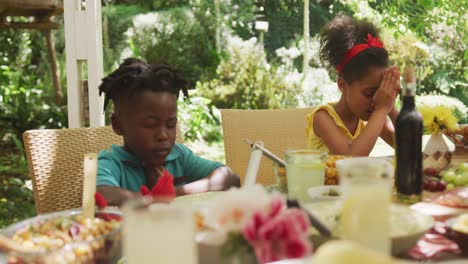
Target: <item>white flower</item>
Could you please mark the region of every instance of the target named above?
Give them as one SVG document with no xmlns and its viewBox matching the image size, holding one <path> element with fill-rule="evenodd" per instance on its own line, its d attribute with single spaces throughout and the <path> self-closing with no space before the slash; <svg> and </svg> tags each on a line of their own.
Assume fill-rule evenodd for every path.
<svg viewBox="0 0 468 264">
<path fill-rule="evenodd" d="M 238 189 L 234 188 L 227 191 L 221 195 L 215 197 L 211 202 L 207 209 L 204 213 L 207 225 L 212 227 L 222 232 L 239 231 L 241 230 L 245 222 L 250 219 L 254 212 L 260 210 L 267 210 L 270 202 L 273 196 L 268 193 L 261 185 L 253 185 Z"/>
</svg>

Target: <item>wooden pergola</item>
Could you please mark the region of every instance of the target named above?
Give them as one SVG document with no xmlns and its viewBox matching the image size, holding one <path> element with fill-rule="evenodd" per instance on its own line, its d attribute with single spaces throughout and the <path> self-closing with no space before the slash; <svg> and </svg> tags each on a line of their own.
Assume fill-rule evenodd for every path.
<svg viewBox="0 0 468 264">
<path fill-rule="evenodd" d="M 29 0 L 18 1 L 12 0 L 0 0 L 0 29 L 31 29 L 44 31 L 43 32 L 45 36 L 47 45 L 49 62 L 52 70 L 52 79 L 54 84 L 55 98 L 58 103 L 62 101 L 63 97 L 63 93 L 61 88 L 60 79 L 53 39 L 52 30 L 55 30 L 59 28 L 58 24 L 52 21 L 52 17 L 63 12 L 63 0 L 41 0 L 37 1 Z M 16 18 L 21 17 L 26 18 L 19 22 Z"/>
<path fill-rule="evenodd" d="M 55 30 L 62 26 L 53 21 L 53 17 L 60 14 L 64 14 L 67 84 L 67 96 L 68 118 L 69 127 L 73 128 L 85 126 L 95 127 L 104 125 L 103 101 L 98 92 L 98 87 L 103 75 L 102 41 L 101 0 L 0 0 L 0 29 L 27 29 L 43 31 L 46 37 L 49 61 L 51 65 L 56 102 L 62 102 L 63 94 L 60 82 L 60 75 L 54 45 L 52 30 Z"/>
</svg>

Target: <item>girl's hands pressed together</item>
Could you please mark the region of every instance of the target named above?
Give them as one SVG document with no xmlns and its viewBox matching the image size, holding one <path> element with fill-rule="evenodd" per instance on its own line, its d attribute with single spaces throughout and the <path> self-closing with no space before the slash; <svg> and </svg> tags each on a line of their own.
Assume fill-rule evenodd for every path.
<svg viewBox="0 0 468 264">
<path fill-rule="evenodd" d="M 375 111 L 381 110 L 388 114 L 393 110 L 395 100 L 399 92 L 400 88 L 399 82 L 400 76 L 398 69 L 396 67 L 392 67 L 385 70 L 383 79 L 378 90 L 376 92 L 373 98 L 375 105 Z"/>
</svg>

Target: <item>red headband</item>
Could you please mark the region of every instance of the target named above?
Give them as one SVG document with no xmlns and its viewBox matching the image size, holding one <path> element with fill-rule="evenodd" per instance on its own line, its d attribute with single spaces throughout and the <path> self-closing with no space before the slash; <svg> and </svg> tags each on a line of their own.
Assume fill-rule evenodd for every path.
<svg viewBox="0 0 468 264">
<path fill-rule="evenodd" d="M 383 43 L 378 39 L 380 38 L 375 38 L 371 35 L 373 34 L 368 33 L 366 41 L 366 43 L 362 43 L 354 45 L 352 48 L 348 50 L 341 63 L 336 66 L 338 73 L 342 72 L 341 71 L 348 62 L 355 56 L 366 49 L 371 47 L 384 48 L 384 47 Z"/>
</svg>

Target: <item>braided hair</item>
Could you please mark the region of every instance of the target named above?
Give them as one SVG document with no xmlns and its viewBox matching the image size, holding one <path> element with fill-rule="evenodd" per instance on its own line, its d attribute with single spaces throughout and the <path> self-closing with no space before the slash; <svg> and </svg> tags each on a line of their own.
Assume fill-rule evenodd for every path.
<svg viewBox="0 0 468 264">
<path fill-rule="evenodd" d="M 128 98 L 147 90 L 156 92 L 161 91 L 168 92 L 174 94 L 178 97 L 181 90 L 186 98 L 188 95 L 187 86 L 188 82 L 181 76 L 179 72 L 174 69 L 170 66 L 165 64 L 160 64 L 150 65 L 139 59 L 133 58 L 127 58 L 118 68 L 103 79 L 101 84 L 99 87 L 99 96 L 103 93 L 105 94 L 104 105 L 104 111 L 111 100 L 116 104 L 123 98 Z"/>
<path fill-rule="evenodd" d="M 374 37 L 378 37 L 379 31 L 377 27 L 367 20 L 357 20 L 341 13 L 340 13 L 322 29 L 320 33 L 320 45 L 319 56 L 322 61 L 327 63 L 329 69 L 335 69 L 337 65 L 341 63 L 348 50 L 357 44 L 364 43 L 369 33 Z M 365 76 L 369 68 L 374 66 L 381 67 L 387 67 L 388 63 L 388 52 L 383 48 L 371 47 L 361 52 L 354 57 L 345 65 L 340 74 L 348 83 L 358 80 Z"/>
</svg>

